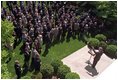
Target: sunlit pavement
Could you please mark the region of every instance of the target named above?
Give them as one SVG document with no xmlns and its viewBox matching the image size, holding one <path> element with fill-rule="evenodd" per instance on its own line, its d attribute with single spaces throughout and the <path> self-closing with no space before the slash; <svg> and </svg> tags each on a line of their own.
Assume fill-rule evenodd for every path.
<svg viewBox="0 0 118 80">
<path fill-rule="evenodd" d="M 101 74 L 99 73 L 102 73 L 109 65 L 110 67 L 110 64 L 115 60 L 111 59 L 104 54 L 103 54 L 101 58 L 97 64 L 95 69 L 92 68 L 91 65 L 92 64 L 93 60 L 93 56 L 90 58 L 91 55 L 88 53 L 89 50 L 87 46 L 86 46 L 82 48 L 68 56 L 63 59 L 62 60 L 63 63 L 69 67 L 70 67 L 71 71 L 74 72 L 78 73 L 79 74 L 81 79 L 90 79 L 95 78 Z M 88 64 L 88 60 L 90 59 L 90 62 L 91 64 Z"/>
</svg>

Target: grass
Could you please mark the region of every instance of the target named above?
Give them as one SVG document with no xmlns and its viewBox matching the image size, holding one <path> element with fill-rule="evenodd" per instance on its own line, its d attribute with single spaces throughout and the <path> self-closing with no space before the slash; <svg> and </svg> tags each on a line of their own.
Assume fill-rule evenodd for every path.
<svg viewBox="0 0 118 80">
<path fill-rule="evenodd" d="M 49 49 L 49 53 L 45 56 L 47 57 L 41 56 L 42 60 L 42 62 L 47 63 L 51 63 L 52 60 L 57 59 L 61 60 L 62 59 L 75 51 L 81 48 L 85 45 L 82 41 L 78 41 L 77 39 L 74 40 L 71 38 L 70 42 L 67 42 L 65 41 L 62 43 L 57 44 L 53 46 Z"/>
<path fill-rule="evenodd" d="M 82 41 L 77 40 L 79 39 L 73 39 L 71 38 L 69 42 L 63 41 L 61 44 L 61 42 L 54 45 L 50 47 L 48 54 L 46 56 L 42 56 L 44 55 L 44 51 L 45 47 L 43 44 L 42 54 L 41 52 L 41 57 L 42 63 L 46 63 L 50 64 L 52 60 L 57 59 L 61 60 L 62 59 L 74 52 L 79 49 L 83 47 L 84 45 L 85 47 L 85 43 Z M 14 62 L 16 59 L 19 60 L 20 63 L 23 67 L 24 62 L 24 58 L 23 53 L 21 56 L 20 51 L 19 47 L 20 48 L 21 47 L 22 43 L 20 43 L 19 46 L 18 45 L 14 51 L 15 53 L 14 52 L 11 60 L 8 64 L 9 73 L 10 71 L 12 73 L 12 77 L 10 78 L 14 78 L 16 76 L 14 68 Z M 25 77 L 29 76 L 30 77 L 32 75 L 33 71 L 32 72 L 28 72 Z M 23 76 L 22 78 L 24 78 Z"/>
</svg>

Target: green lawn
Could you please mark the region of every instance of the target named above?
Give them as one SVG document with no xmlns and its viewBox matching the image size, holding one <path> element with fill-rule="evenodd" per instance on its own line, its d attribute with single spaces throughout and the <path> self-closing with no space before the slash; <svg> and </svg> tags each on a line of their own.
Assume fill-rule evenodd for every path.
<svg viewBox="0 0 118 80">
<path fill-rule="evenodd" d="M 52 60 L 57 59 L 61 60 L 62 59 L 74 52 L 79 49 L 83 47 L 84 45 L 85 47 L 85 43 L 82 41 L 77 40 L 79 39 L 73 39 L 71 38 L 69 42 L 64 41 L 56 44 L 55 45 L 50 47 L 48 54 L 45 56 L 43 56 L 44 52 L 45 46 L 43 46 L 42 53 L 41 52 L 41 57 L 42 63 L 46 63 L 50 64 Z M 14 52 L 11 60 L 8 64 L 8 68 L 9 70 L 12 74 L 12 78 L 13 78 L 17 75 L 15 75 L 14 66 L 14 62 L 16 59 L 19 60 L 20 63 L 23 67 L 24 62 L 24 58 L 23 53 L 21 56 L 20 51 L 19 47 L 20 48 L 22 44 L 22 43 L 20 43 L 18 47 L 17 45 L 17 48 L 14 50 L 15 54 Z M 32 72 L 28 72 L 26 75 L 26 76 L 30 77 Z M 24 78 L 23 76 L 22 78 Z"/>
</svg>

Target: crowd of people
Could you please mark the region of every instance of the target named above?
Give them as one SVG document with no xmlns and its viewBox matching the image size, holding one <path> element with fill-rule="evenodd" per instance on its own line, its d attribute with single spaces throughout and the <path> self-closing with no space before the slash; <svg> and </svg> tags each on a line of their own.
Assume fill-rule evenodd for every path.
<svg viewBox="0 0 118 80">
<path fill-rule="evenodd" d="M 45 46 L 45 50 L 48 50 L 50 44 L 57 40 L 59 41 L 66 38 L 68 39 L 72 36 L 81 35 L 83 33 L 91 32 L 91 33 L 95 32 L 95 30 L 103 27 L 104 25 L 102 21 L 98 19 L 97 18 L 94 13 L 91 9 L 84 13 L 80 15 L 77 14 L 79 14 L 78 9 L 78 5 L 74 5 L 70 3 L 72 2 L 58 1 L 46 1 L 48 2 L 42 1 L 6 1 L 6 3 L 7 7 L 3 7 L 3 2 L 1 3 L 1 7 L 2 11 L 1 12 L 1 16 L 2 20 L 4 20 L 6 19 L 12 22 L 13 22 L 14 28 L 13 36 L 15 37 L 14 44 L 14 50 L 19 43 L 19 42 L 23 41 L 23 44 L 21 48 L 21 53 L 23 53 L 24 57 L 24 63 L 29 65 L 29 61 L 31 56 L 31 63 L 36 71 L 39 70 L 40 70 L 41 61 L 40 57 L 42 46 L 43 44 L 47 45 Z M 15 67 L 16 71 L 17 72 L 21 73 L 20 69 L 16 69 L 19 67 Z M 17 65 L 20 66 L 18 61 L 16 61 Z M 19 75 L 18 78 L 20 78 Z M 29 67 L 28 65 L 27 67 Z"/>
</svg>

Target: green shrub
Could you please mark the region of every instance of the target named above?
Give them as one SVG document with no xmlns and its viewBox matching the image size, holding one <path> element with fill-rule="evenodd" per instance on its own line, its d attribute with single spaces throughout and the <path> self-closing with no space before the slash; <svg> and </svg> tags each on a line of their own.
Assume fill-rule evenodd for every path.
<svg viewBox="0 0 118 80">
<path fill-rule="evenodd" d="M 54 73 L 57 73 L 58 69 L 61 65 L 63 65 L 62 61 L 60 60 L 54 60 L 51 62 L 51 66 L 52 65 L 54 69 Z"/>
<path fill-rule="evenodd" d="M 22 79 L 31 79 L 30 76 L 24 76 L 22 77 L 20 78 Z"/>
<path fill-rule="evenodd" d="M 100 43 L 100 41 L 98 39 L 94 38 L 89 38 L 88 43 L 89 46 L 98 47 Z"/>
<path fill-rule="evenodd" d="M 32 79 L 36 79 L 36 75 L 32 75 L 31 78 Z"/>
<path fill-rule="evenodd" d="M 105 50 L 107 46 L 107 44 L 103 41 L 101 41 L 99 45 L 101 47 Z"/>
<path fill-rule="evenodd" d="M 1 59 L 3 60 L 7 58 L 8 56 L 8 52 L 6 50 L 2 50 L 1 55 Z"/>
<path fill-rule="evenodd" d="M 14 29 L 13 23 L 7 20 L 3 20 L 5 21 L 1 21 L 1 34 L 2 32 L 1 37 L 1 47 L 2 49 L 6 49 L 5 45 L 6 47 L 7 45 L 7 49 L 10 49 L 10 45 L 14 43 L 14 36 L 12 36 Z"/>
<path fill-rule="evenodd" d="M 65 79 L 80 79 L 80 76 L 78 74 L 71 72 L 69 73 L 67 73 L 65 77 Z"/>
<path fill-rule="evenodd" d="M 42 79 L 42 73 L 40 72 L 37 73 L 32 75 L 31 78 L 32 79 Z"/>
<path fill-rule="evenodd" d="M 101 34 L 98 34 L 94 37 L 100 41 L 106 41 L 106 39 L 107 39 L 105 35 Z"/>
<path fill-rule="evenodd" d="M 41 67 L 41 72 L 43 76 L 43 78 L 51 78 L 54 71 L 53 67 L 51 66 L 53 65 L 47 64 L 42 64 Z"/>
<path fill-rule="evenodd" d="M 9 71 L 8 69 L 8 65 L 4 63 L 4 64 L 1 65 L 1 78 L 4 79 L 10 79 L 12 75 Z"/>
<path fill-rule="evenodd" d="M 115 45 L 108 45 L 106 49 L 106 53 L 108 53 L 112 55 L 116 55 L 117 50 L 117 46 Z"/>
<path fill-rule="evenodd" d="M 57 73 L 59 78 L 64 79 L 65 79 L 66 74 L 70 72 L 70 68 L 65 65 L 63 65 L 59 67 L 58 72 L 59 73 Z"/>
</svg>

